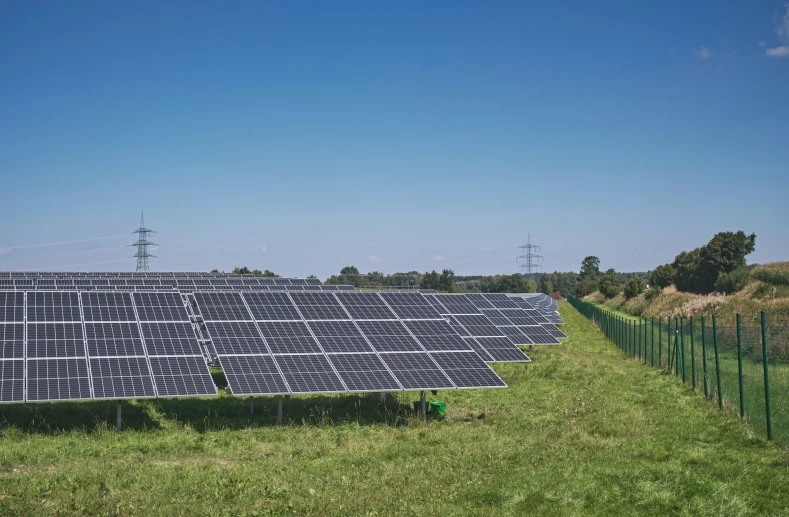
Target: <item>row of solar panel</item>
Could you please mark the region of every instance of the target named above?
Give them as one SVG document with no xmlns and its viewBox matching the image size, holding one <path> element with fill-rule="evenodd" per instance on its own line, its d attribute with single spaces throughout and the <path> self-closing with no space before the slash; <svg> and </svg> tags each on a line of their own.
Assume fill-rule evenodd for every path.
<svg viewBox="0 0 789 517">
<path fill-rule="evenodd" d="M 311 278 L 305 279 L 274 277 L 258 277 L 248 274 L 195 272 L 82 272 L 26 271 L 0 271 L 0 278 L 48 278 L 52 277 L 67 278 L 181 278 L 255 278 L 273 282 L 301 282 L 308 281 L 313 282 L 318 279 Z"/>
<path fill-rule="evenodd" d="M 348 290 L 354 290 L 354 286 L 342 285 L 274 285 L 253 283 L 233 285 L 219 281 L 165 280 L 115 280 L 109 282 L 105 280 L 65 281 L 52 281 L 46 280 L 35 282 L 28 280 L 0 280 L 0 289 L 25 291 L 40 290 L 44 291 L 65 290 L 85 291 L 92 290 L 164 290 L 169 291 L 178 290 L 187 292 L 197 290 L 270 290 L 280 291 L 287 290 L 329 291 Z"/>
<path fill-rule="evenodd" d="M 420 293 L 367 292 L 339 293 L 281 293 L 195 292 L 192 297 L 195 309 L 205 321 L 205 331 L 224 370 L 232 391 L 236 394 L 268 394 L 349 391 L 373 391 L 497 387 L 505 387 L 504 383 L 438 313 Z"/>
<path fill-rule="evenodd" d="M 49 401 L 88 399 L 113 399 L 210 395 L 217 392 L 206 363 L 205 352 L 181 295 L 177 293 L 53 292 L 34 291 L 29 293 L 0 291 L 0 402 Z"/>
<path fill-rule="evenodd" d="M 507 339 L 460 339 L 420 293 L 244 293 L 197 292 L 193 297 L 207 321 L 205 331 L 211 338 L 214 351 L 233 380 L 231 386 L 236 394 L 274 394 L 282 391 L 248 391 L 261 388 L 262 379 L 276 380 L 276 376 L 252 368 L 275 365 L 290 393 L 333 391 L 343 385 L 342 391 L 380 391 L 388 389 L 436 389 L 504 386 L 474 350 L 516 351 L 522 356 L 511 360 L 529 360 Z M 204 395 L 215 392 L 181 296 L 172 293 L 74 292 L 33 292 L 2 292 L 3 344 L 6 375 L 0 380 L 10 401 L 61 400 L 77 398 L 130 398 L 148 396 Z M 349 308 L 357 317 L 379 321 L 333 321 L 350 319 Z M 19 376 L 28 365 L 26 378 Z M 255 358 L 238 357 L 252 354 Z"/>
</svg>

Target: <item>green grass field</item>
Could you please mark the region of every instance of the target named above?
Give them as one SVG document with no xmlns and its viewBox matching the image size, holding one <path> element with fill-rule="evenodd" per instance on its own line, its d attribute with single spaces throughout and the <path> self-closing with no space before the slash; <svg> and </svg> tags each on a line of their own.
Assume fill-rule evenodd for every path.
<svg viewBox="0 0 789 517">
<path fill-rule="evenodd" d="M 534 348 L 532 364 L 495 364 L 510 389 L 439 392 L 437 399 L 449 404 L 445 420 L 420 423 L 405 404 L 382 404 L 368 397 L 303 397 L 285 401 L 285 428 L 274 427 L 274 399 L 258 398 L 255 416 L 248 416 L 246 400 L 225 397 L 209 400 L 164 400 L 129 402 L 123 407 L 127 431 L 115 434 L 113 411 L 106 415 L 104 403 L 3 406 L 0 410 L 0 513 L 14 515 L 537 515 L 786 515 L 789 511 L 789 454 L 681 384 L 676 378 L 627 358 L 570 305 L 560 304 L 569 337 L 562 346 Z"/>
</svg>

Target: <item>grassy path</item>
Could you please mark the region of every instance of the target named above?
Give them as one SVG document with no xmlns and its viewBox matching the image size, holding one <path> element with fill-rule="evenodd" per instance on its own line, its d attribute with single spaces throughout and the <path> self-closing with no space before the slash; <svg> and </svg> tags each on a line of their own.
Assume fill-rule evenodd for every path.
<svg viewBox="0 0 789 517">
<path fill-rule="evenodd" d="M 672 377 L 628 359 L 567 303 L 561 303 L 568 339 L 563 346 L 535 348 L 532 364 L 501 364 L 494 367 L 510 385 L 510 389 L 439 392 L 438 399 L 449 403 L 446 420 L 424 424 L 414 420 L 402 406 L 381 407 L 369 398 L 298 398 L 285 402 L 286 428 L 273 428 L 273 400 L 260 398 L 253 418 L 246 414 L 246 400 L 223 397 L 216 400 L 149 401 L 128 403 L 124 411 L 130 429 L 119 436 L 106 425 L 103 403 L 0 407 L 0 513 L 15 515 L 413 515 L 786 515 L 789 509 L 789 453 L 765 441 L 730 416 L 716 410 Z"/>
</svg>

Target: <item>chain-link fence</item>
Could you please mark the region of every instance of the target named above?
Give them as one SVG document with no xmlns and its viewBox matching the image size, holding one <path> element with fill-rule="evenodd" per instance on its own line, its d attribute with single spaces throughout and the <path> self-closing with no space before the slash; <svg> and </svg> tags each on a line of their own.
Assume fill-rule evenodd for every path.
<svg viewBox="0 0 789 517">
<path fill-rule="evenodd" d="M 624 352 L 646 364 L 666 371 L 678 377 L 723 409 L 733 411 L 769 438 L 789 439 L 789 314 L 760 312 L 743 318 L 740 314 L 726 318 L 719 318 L 715 315 L 695 318 L 643 318 L 623 316 L 608 311 L 598 306 L 570 297 L 569 302 L 593 323 Z"/>
</svg>

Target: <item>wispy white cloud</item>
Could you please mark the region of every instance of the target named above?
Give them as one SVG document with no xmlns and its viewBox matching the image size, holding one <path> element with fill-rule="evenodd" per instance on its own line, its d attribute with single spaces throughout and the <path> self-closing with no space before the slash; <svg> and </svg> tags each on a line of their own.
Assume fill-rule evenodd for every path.
<svg viewBox="0 0 789 517">
<path fill-rule="evenodd" d="M 446 257 L 441 255 L 436 255 L 432 257 L 432 261 L 433 260 L 437 262 L 442 262 L 446 260 Z"/>
<path fill-rule="evenodd" d="M 785 11 L 782 16 L 775 18 L 775 26 L 776 24 L 775 32 L 785 44 L 770 48 L 766 48 L 765 51 L 766 55 L 770 57 L 789 57 L 789 3 L 784 4 Z"/>
<path fill-rule="evenodd" d="M 761 47 L 763 47 L 762 48 L 767 46 L 767 44 L 766 40 L 762 39 L 760 41 L 759 39 L 758 46 Z"/>
<path fill-rule="evenodd" d="M 68 241 L 64 241 L 48 243 L 27 245 L 1 247 L 0 250 L 4 250 L 0 254 L 7 254 L 14 250 L 34 248 L 56 246 L 88 242 L 124 236 L 128 236 L 130 234 L 114 234 L 116 235 L 111 235 L 99 237 L 83 239 Z"/>
<path fill-rule="evenodd" d="M 767 48 L 765 52 L 767 56 L 774 57 L 789 57 L 789 46 L 779 46 L 774 48 Z"/>
<path fill-rule="evenodd" d="M 386 263 L 385 260 L 380 257 L 376 255 L 367 255 L 367 260 L 375 264 L 379 265 L 383 265 Z"/>
<path fill-rule="evenodd" d="M 260 249 L 261 253 L 265 255 L 268 252 L 267 245 L 263 245 L 259 247 L 261 248 Z"/>
<path fill-rule="evenodd" d="M 703 47 L 697 49 L 693 49 L 693 52 L 698 56 L 705 60 L 711 57 L 712 56 L 712 52 L 708 47 L 704 46 L 701 46 Z"/>
</svg>

